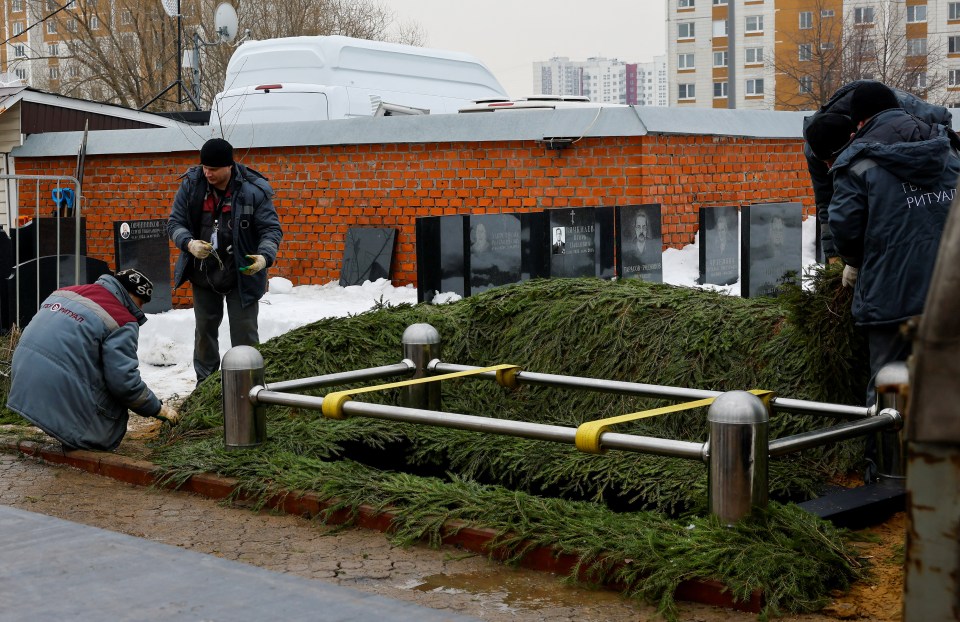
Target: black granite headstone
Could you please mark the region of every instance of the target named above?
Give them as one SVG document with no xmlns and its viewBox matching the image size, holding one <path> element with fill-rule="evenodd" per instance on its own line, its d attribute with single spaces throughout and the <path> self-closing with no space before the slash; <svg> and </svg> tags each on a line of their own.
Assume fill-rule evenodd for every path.
<svg viewBox="0 0 960 622">
<path fill-rule="evenodd" d="M 41 217 L 34 218 L 25 225 L 10 231 L 14 261 L 21 263 L 35 259 L 39 256 L 74 254 L 76 246 L 76 218 Z M 80 247 L 82 256 L 86 254 L 86 239 L 85 218 L 80 218 Z"/>
<path fill-rule="evenodd" d="M 549 227 L 548 231 L 549 275 L 553 277 L 591 277 L 612 278 L 615 274 L 613 265 L 614 229 L 614 207 L 600 207 L 598 208 L 567 208 L 547 210 L 548 219 L 546 223 Z"/>
<path fill-rule="evenodd" d="M 469 216 L 469 291 L 471 295 L 484 291 L 493 287 L 519 282 L 522 278 L 522 230 L 520 214 L 484 214 Z"/>
<path fill-rule="evenodd" d="M 465 253 L 468 243 L 466 237 L 465 216 L 452 215 L 448 216 L 420 217 L 416 221 L 416 246 L 419 302 L 431 302 L 437 293 L 453 293 L 463 296 L 469 295 L 468 289 Z"/>
<path fill-rule="evenodd" d="M 776 295 L 778 285 L 788 282 L 799 283 L 802 269 L 802 205 L 798 203 L 770 203 L 745 206 L 742 211 L 741 228 L 741 295 L 745 297 Z"/>
<path fill-rule="evenodd" d="M 9 318 L 18 318 L 17 323 L 23 329 L 36 312 L 40 303 L 58 288 L 79 284 L 94 283 L 99 276 L 112 273 L 109 267 L 104 261 L 88 257 L 80 257 L 79 282 L 75 281 L 76 271 L 76 255 L 60 255 L 48 256 L 22 263 L 15 269 L 13 276 L 5 281 L 8 290 Z M 38 281 L 38 264 L 39 266 L 39 284 Z M 59 266 L 59 280 L 57 273 Z"/>
<path fill-rule="evenodd" d="M 662 251 L 661 208 L 660 204 L 646 204 L 640 205 L 619 206 L 617 210 L 618 218 L 618 254 L 617 259 L 618 273 L 621 278 L 638 278 L 652 282 L 662 282 Z"/>
<path fill-rule="evenodd" d="M 158 313 L 172 309 L 172 300 L 169 245 L 166 227 L 168 219 L 149 219 L 114 222 L 114 256 L 116 269 L 136 269 L 146 275 L 154 285 L 151 301 L 145 304 L 142 309 L 146 313 Z"/>
<path fill-rule="evenodd" d="M 699 283 L 704 284 L 728 285 L 736 282 L 739 277 L 738 255 L 739 247 L 737 243 L 738 219 L 738 210 L 736 206 L 721 206 L 717 207 L 703 207 L 699 211 Z"/>
<path fill-rule="evenodd" d="M 349 228 L 345 242 L 344 257 L 339 282 L 340 286 L 361 285 L 366 281 L 373 281 L 390 278 L 393 252 L 396 235 L 396 230 L 391 228 Z"/>
</svg>

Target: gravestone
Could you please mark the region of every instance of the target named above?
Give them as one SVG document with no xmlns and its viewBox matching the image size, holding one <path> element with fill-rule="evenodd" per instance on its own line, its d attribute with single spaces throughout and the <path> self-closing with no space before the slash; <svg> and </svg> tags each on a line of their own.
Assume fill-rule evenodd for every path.
<svg viewBox="0 0 960 622">
<path fill-rule="evenodd" d="M 738 211 L 736 206 L 720 206 L 716 207 L 704 207 L 699 210 L 699 284 L 731 285 L 739 279 L 738 258 L 739 254 L 738 237 Z"/>
<path fill-rule="evenodd" d="M 548 255 L 549 277 L 590 277 L 611 278 L 615 275 L 614 264 L 614 207 L 599 207 L 597 208 L 566 208 L 546 210 L 547 220 L 539 226 L 548 226 L 544 248 Z"/>
<path fill-rule="evenodd" d="M 154 287 L 151 301 L 145 304 L 142 309 L 146 313 L 159 313 L 172 309 L 172 300 L 169 245 L 166 227 L 168 219 L 150 219 L 114 222 L 114 262 L 117 270 L 128 269 L 137 269 L 150 279 Z"/>
<path fill-rule="evenodd" d="M 523 276 L 522 222 L 519 214 L 485 214 L 469 216 L 469 278 L 468 289 L 469 295 L 479 293 L 493 287 L 520 282 Z"/>
<path fill-rule="evenodd" d="M 799 283 L 802 269 L 802 204 L 794 202 L 781 203 L 756 204 L 743 207 L 741 221 L 741 296 L 748 297 L 776 295 L 778 285 L 788 282 Z"/>
<path fill-rule="evenodd" d="M 23 329 L 39 308 L 39 304 L 57 289 L 68 286 L 93 283 L 101 275 L 111 273 L 109 266 L 101 260 L 88 257 L 80 257 L 80 275 L 79 282 L 75 282 L 76 270 L 76 255 L 71 255 L 47 256 L 21 263 L 15 270 L 13 276 L 5 281 L 7 288 L 9 306 L 4 320 L 17 318 L 18 325 Z M 19 312 L 17 309 L 18 299 L 19 292 Z M 56 274 L 59 267 L 59 280 Z"/>
<path fill-rule="evenodd" d="M 396 230 L 391 228 L 350 228 L 347 233 L 345 243 L 343 263 L 339 282 L 340 286 L 361 285 L 366 281 L 373 281 L 390 278 L 393 252 L 396 236 Z"/>
<path fill-rule="evenodd" d="M 617 206 L 617 221 L 619 225 L 617 233 L 617 271 L 621 278 L 640 278 L 646 281 L 655 282 L 663 282 L 662 257 L 661 204 Z"/>
<path fill-rule="evenodd" d="M 41 257 L 55 255 L 75 254 L 77 226 L 77 221 L 73 218 L 43 217 L 35 217 L 25 225 L 11 230 L 10 235 L 14 260 L 21 263 Z M 86 255 L 86 239 L 85 218 L 80 218 L 80 255 Z"/>
<path fill-rule="evenodd" d="M 418 302 L 431 302 L 437 293 L 454 293 L 464 297 L 468 295 L 467 270 L 465 254 L 469 242 L 466 236 L 468 228 L 465 224 L 465 216 L 458 215 L 419 217 L 415 222 L 418 289 Z"/>
</svg>

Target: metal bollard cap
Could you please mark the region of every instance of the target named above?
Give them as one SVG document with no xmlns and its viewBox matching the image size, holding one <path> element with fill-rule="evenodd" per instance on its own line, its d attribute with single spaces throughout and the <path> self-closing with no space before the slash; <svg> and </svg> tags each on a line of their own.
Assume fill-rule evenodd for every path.
<svg viewBox="0 0 960 622">
<path fill-rule="evenodd" d="M 909 371 L 906 362 L 902 361 L 895 361 L 884 365 L 877 373 L 875 380 L 875 384 L 877 392 L 892 392 L 897 393 L 902 392 L 900 388 L 909 385 Z"/>
<path fill-rule="evenodd" d="M 438 344 L 441 340 L 440 335 L 436 328 L 427 323 L 418 323 L 410 325 L 406 328 L 402 336 L 402 343 L 405 345 L 421 345 Z"/>
<path fill-rule="evenodd" d="M 264 362 L 262 356 L 258 350 L 250 346 L 243 345 L 233 347 L 226 352 L 222 360 L 221 367 L 222 370 L 244 370 L 262 368 L 264 367 Z"/>
<path fill-rule="evenodd" d="M 735 424 L 746 424 L 767 423 L 769 419 L 769 412 L 761 399 L 755 395 L 746 391 L 735 390 L 724 393 L 716 398 L 714 402 L 709 406 L 707 417 L 708 422 Z"/>
</svg>

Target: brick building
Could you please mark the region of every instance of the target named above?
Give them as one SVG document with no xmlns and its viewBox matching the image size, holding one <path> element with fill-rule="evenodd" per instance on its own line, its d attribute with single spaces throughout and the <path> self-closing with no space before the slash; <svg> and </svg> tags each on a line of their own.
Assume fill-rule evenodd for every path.
<svg viewBox="0 0 960 622">
<path fill-rule="evenodd" d="M 420 216 L 530 211 L 543 209 L 648 203 L 662 203 L 664 244 L 679 248 L 694 241 L 700 206 L 800 200 L 810 214 L 813 198 L 800 145 L 801 113 L 713 110 L 681 110 L 638 106 L 619 108 L 557 110 L 375 118 L 238 127 L 226 137 L 235 145 L 237 159 L 267 175 L 278 194 L 275 202 L 286 234 L 273 273 L 290 279 L 295 285 L 324 284 L 339 277 L 345 234 L 351 226 L 384 226 L 398 229 L 392 276 L 396 284 L 416 283 L 415 220 Z M 112 264 L 114 221 L 167 217 L 182 171 L 197 162 L 199 146 L 213 134 L 210 127 L 91 131 L 88 142 L 81 207 L 88 223 L 88 254 Z M 71 175 L 75 168 L 79 133 L 34 134 L 12 152 L 17 175 Z M 22 183 L 19 192 L 19 209 L 31 211 L 51 194 L 42 184 Z M 189 304 L 185 287 L 175 292 L 174 304 Z"/>
</svg>

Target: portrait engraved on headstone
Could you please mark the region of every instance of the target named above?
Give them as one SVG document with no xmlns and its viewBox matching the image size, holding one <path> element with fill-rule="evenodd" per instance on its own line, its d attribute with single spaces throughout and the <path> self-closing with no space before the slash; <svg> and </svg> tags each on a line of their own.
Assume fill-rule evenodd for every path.
<svg viewBox="0 0 960 622">
<path fill-rule="evenodd" d="M 564 254 L 565 242 L 566 236 L 564 227 L 555 227 L 553 230 L 554 234 L 551 252 L 551 254 L 556 255 Z"/>
<path fill-rule="evenodd" d="M 638 205 L 621 206 L 617 208 L 618 234 L 618 272 L 621 278 L 639 278 L 652 282 L 662 282 L 662 253 L 661 208 L 660 204 L 644 204 Z"/>
<path fill-rule="evenodd" d="M 550 273 L 551 277 L 577 277 L 596 276 L 597 268 L 596 220 L 593 208 L 564 208 L 547 210 L 550 229 L 553 233 L 551 240 Z M 557 241 L 559 235 L 563 245 L 558 246 Z"/>
<path fill-rule="evenodd" d="M 736 206 L 719 206 L 715 207 L 702 207 L 699 211 L 699 284 L 731 285 L 739 279 L 739 268 L 738 264 L 739 252 L 737 233 L 738 211 Z"/>
<path fill-rule="evenodd" d="M 167 219 L 146 219 L 114 222 L 114 261 L 116 270 L 129 269 L 137 269 L 149 278 L 154 286 L 151 301 L 143 305 L 143 310 L 147 313 L 158 313 L 172 309 L 172 300 L 169 245 L 166 227 Z"/>
<path fill-rule="evenodd" d="M 522 240 L 521 219 L 519 214 L 502 214 L 469 215 L 470 236 L 469 271 L 469 290 L 471 295 L 481 292 L 496 286 L 519 282 L 522 277 Z"/>
<path fill-rule="evenodd" d="M 367 281 L 375 281 L 382 278 L 389 279 L 390 275 L 396 230 L 391 228 L 353 227 L 348 230 L 345 240 L 343 263 L 339 282 L 341 286 L 360 285 Z"/>
<path fill-rule="evenodd" d="M 746 205 L 742 210 L 741 229 L 741 296 L 748 297 L 778 295 L 777 287 L 788 282 L 799 283 L 802 267 L 802 204 L 793 202 Z"/>
</svg>

